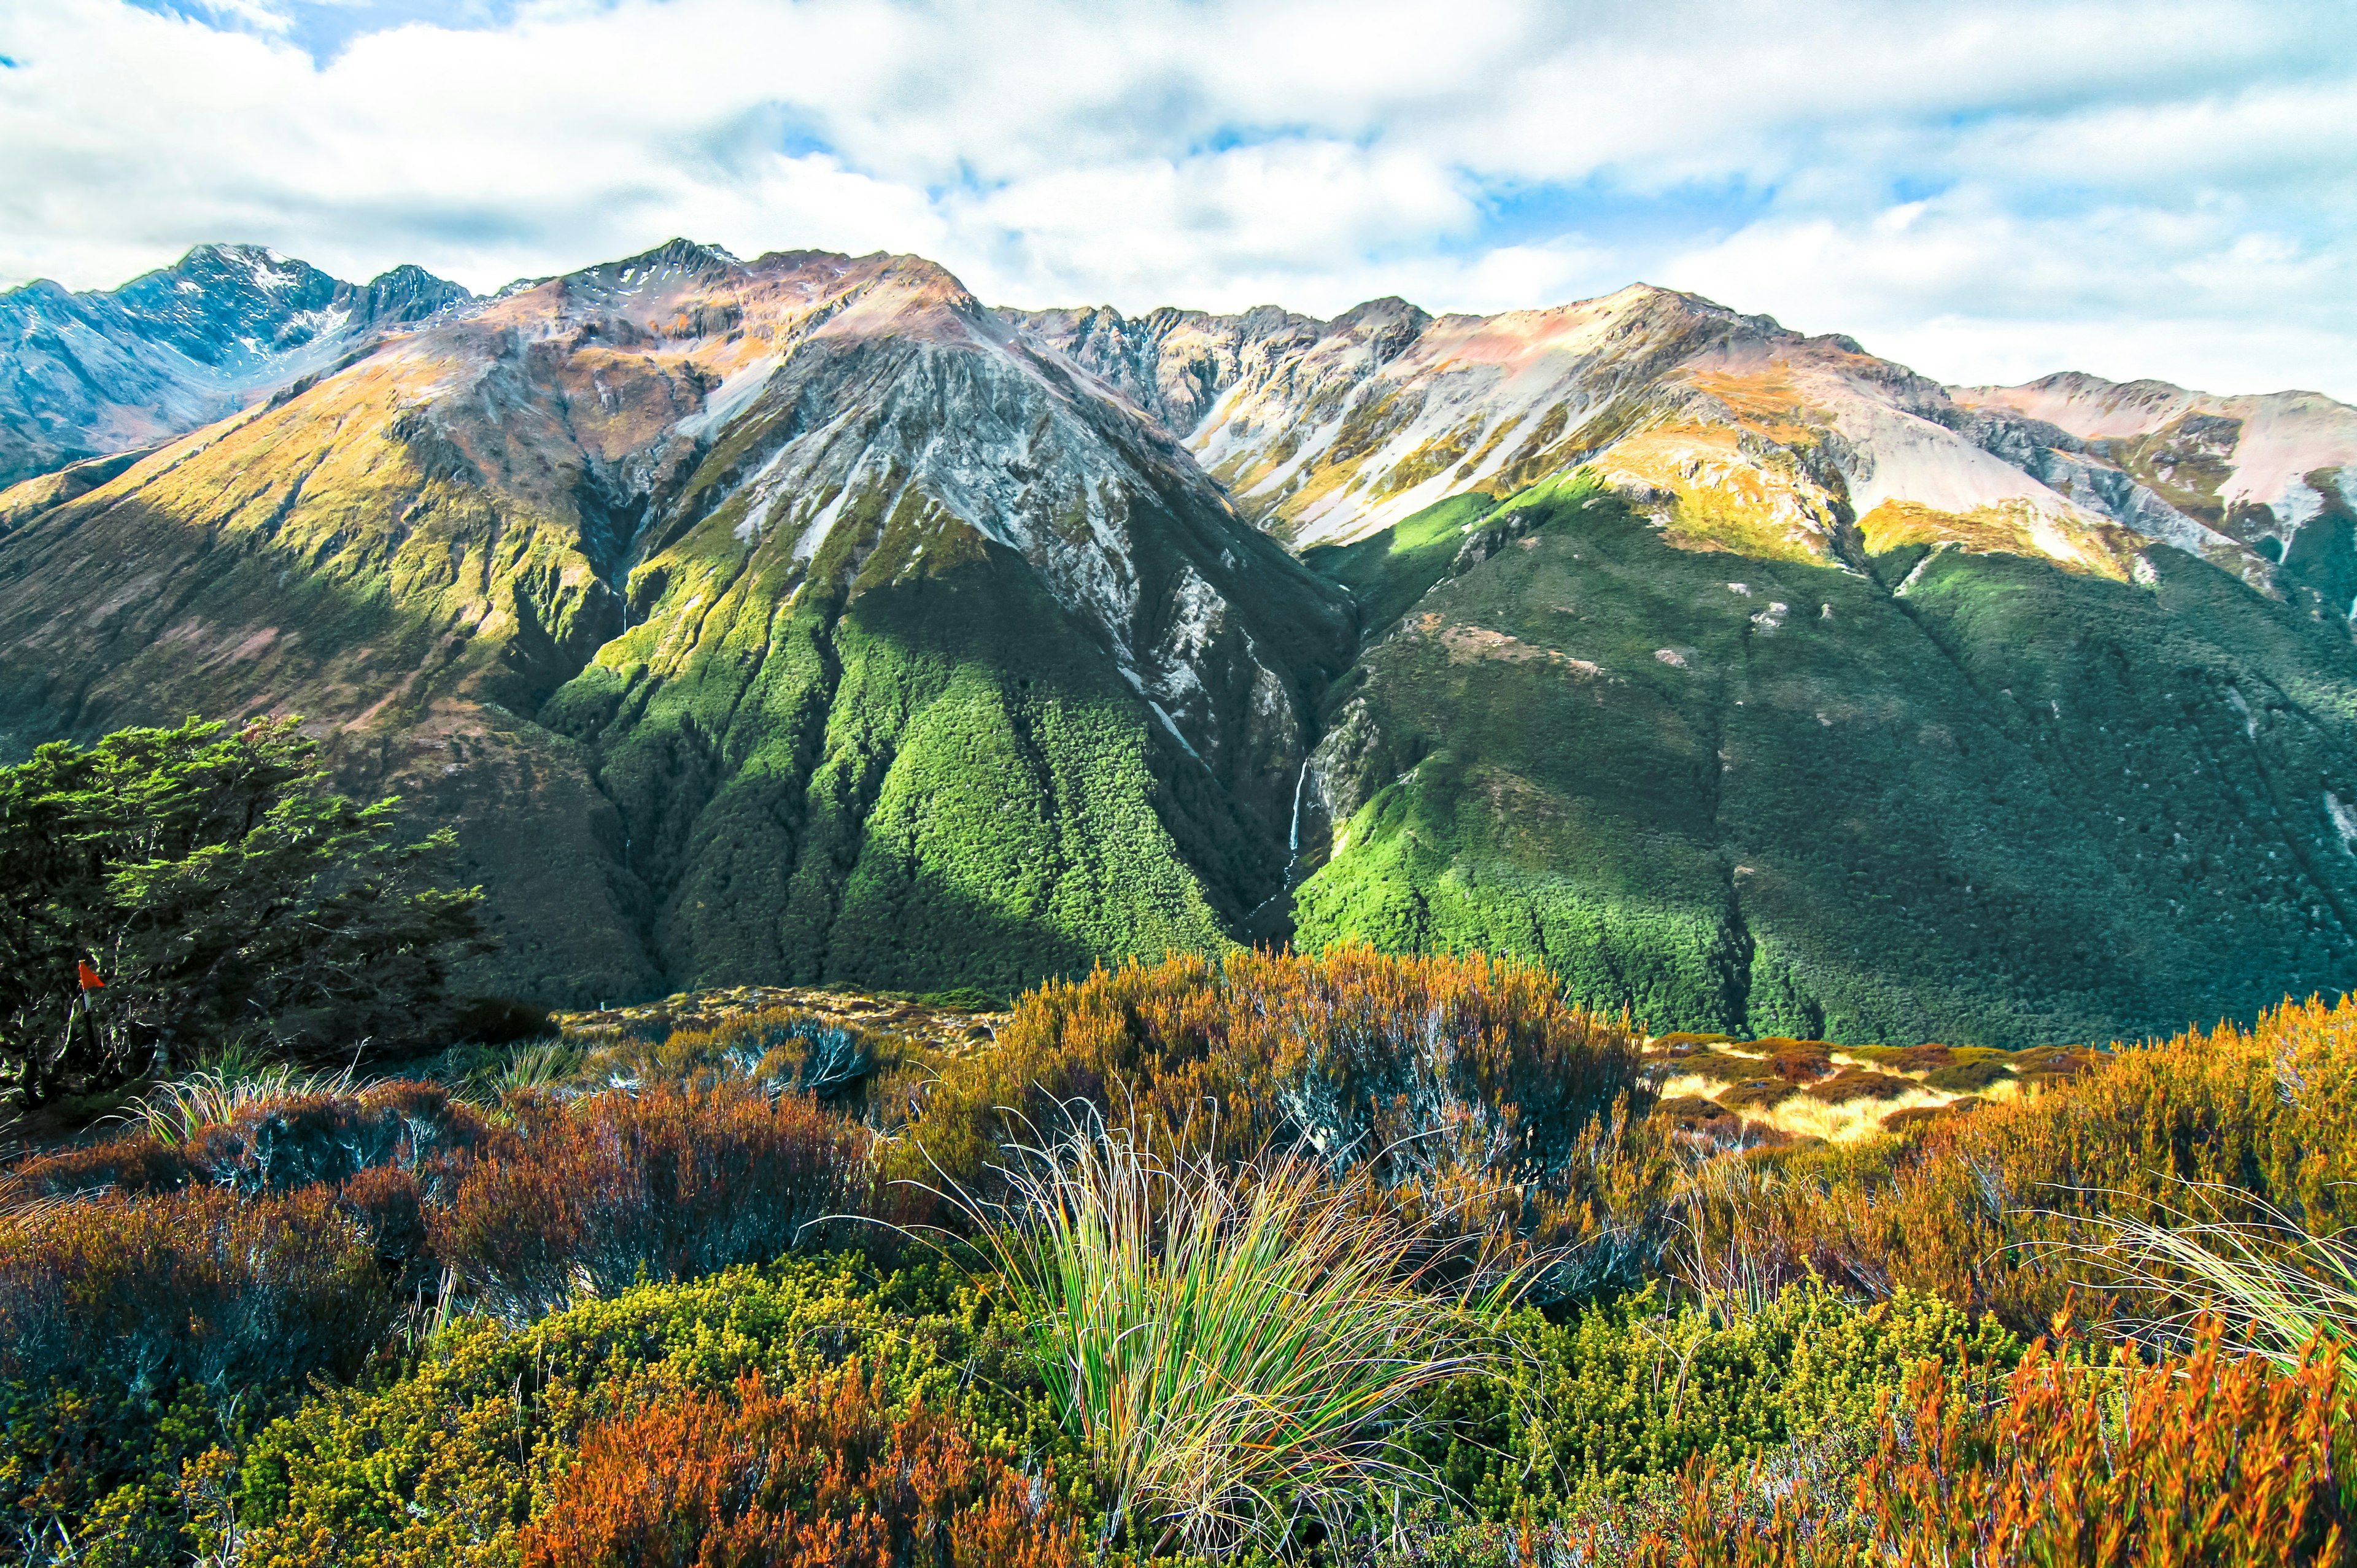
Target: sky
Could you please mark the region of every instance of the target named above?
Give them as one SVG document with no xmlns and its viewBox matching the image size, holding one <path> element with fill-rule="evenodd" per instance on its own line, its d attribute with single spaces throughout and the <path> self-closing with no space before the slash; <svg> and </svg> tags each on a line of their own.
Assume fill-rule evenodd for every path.
<svg viewBox="0 0 2357 1568">
<path fill-rule="evenodd" d="M 992 304 L 1237 308 L 1269 302 L 1322 316 L 1392 293 L 1437 312 L 1543 307 L 1648 281 L 1830 333 L 1951 383 L 2014 382 L 2065 368 L 2236 393 L 2307 388 L 2357 403 L 2357 4 L 2045 0 L 1953 4 L 1255 0 L 1160 4 L 826 0 L 0 0 L 0 286 L 48 276 L 76 288 L 112 287 L 204 242 L 263 242 L 356 280 L 408 261 L 480 290 L 639 252 L 677 234 L 750 255 L 783 248 L 914 252 L 942 262 Z"/>
</svg>

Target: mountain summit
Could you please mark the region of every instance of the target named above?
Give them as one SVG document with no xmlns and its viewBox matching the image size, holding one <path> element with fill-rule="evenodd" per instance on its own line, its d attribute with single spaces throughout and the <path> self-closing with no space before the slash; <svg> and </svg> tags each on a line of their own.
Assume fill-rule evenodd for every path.
<svg viewBox="0 0 2357 1568">
<path fill-rule="evenodd" d="M 145 274 L 116 291 L 77 294 L 40 281 L 0 295 L 0 486 L 80 461 L 145 446 L 198 427 L 381 338 L 386 332 L 473 298 L 467 290 L 410 265 L 397 267 L 363 285 L 349 284 L 264 247 L 201 244 L 167 268 Z"/>
<path fill-rule="evenodd" d="M 1639 1010 L 1655 1027 L 2010 1044 L 2166 1028 L 2357 976 L 2357 536 L 2343 477 L 2357 456 L 2357 412 L 2309 393 L 2235 399 L 2067 376 L 2010 389 L 1946 387 L 1830 338 L 1648 285 L 1552 309 L 1440 317 L 1387 297 L 1325 320 L 1284 311 L 992 310 L 921 257 L 791 252 L 753 259 L 681 242 L 472 300 L 410 270 L 357 290 L 265 252 L 211 249 L 107 297 L 33 287 L 0 298 L 19 332 L 169 391 L 71 403 L 53 349 L 18 355 L 0 380 L 0 421 L 30 465 L 115 451 L 0 492 L 0 746 L 202 714 L 304 713 L 351 781 L 457 825 L 506 941 L 477 983 L 564 1002 L 625 998 L 688 984 L 834 980 L 907 989 L 1012 985 L 1109 957 L 1273 939 L 1516 951 L 1544 960 L 1581 1000 Z M 237 411 L 143 453 L 200 405 Z"/>
</svg>

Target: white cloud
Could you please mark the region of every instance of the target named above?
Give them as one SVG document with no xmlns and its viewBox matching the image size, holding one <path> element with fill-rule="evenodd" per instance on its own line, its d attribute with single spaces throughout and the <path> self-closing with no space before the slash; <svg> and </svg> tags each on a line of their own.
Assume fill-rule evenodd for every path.
<svg viewBox="0 0 2357 1568">
<path fill-rule="evenodd" d="M 2173 210 L 2118 205 L 2030 220 L 1973 195 L 1949 195 L 1850 219 L 1766 220 L 1666 260 L 1660 282 L 1734 301 L 1779 301 L 1771 313 L 1803 331 L 1848 333 L 1876 352 L 1950 382 L 2014 382 L 2054 371 L 2077 368 L 2121 380 L 2151 377 L 2222 392 L 2305 389 L 2357 394 L 2357 251 L 2247 228 L 2228 202 Z"/>
<path fill-rule="evenodd" d="M 1233 306 L 1267 301 L 1328 313 L 1371 295 L 1398 292 L 1434 310 L 1540 305 L 1646 277 L 1865 341 L 1951 381 L 2080 366 L 2194 380 L 2225 392 L 2301 382 L 2357 399 L 2357 178 L 2344 155 L 2357 130 L 2357 82 L 2340 8 L 2212 0 L 1995 0 L 1967 8 L 1892 4 L 1566 4 L 1505 0 L 1436 14 L 1406 0 L 1159 0 L 1112 8 L 1034 0 L 916 5 L 892 0 L 530 0 L 512 16 L 358 34 L 318 59 L 298 46 L 337 17 L 295 0 L 224 0 L 188 21 L 111 0 L 27 0 L 0 18 L 0 275 L 107 287 L 205 239 L 258 240 L 358 277 L 409 259 L 481 288 L 637 251 L 679 232 L 748 252 L 807 245 L 932 254 L 996 300 Z"/>
</svg>

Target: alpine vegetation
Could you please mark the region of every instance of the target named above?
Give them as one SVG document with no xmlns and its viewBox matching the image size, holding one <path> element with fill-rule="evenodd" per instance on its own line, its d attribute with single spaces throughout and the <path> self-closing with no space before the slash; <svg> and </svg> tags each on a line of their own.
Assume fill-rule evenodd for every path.
<svg viewBox="0 0 2357 1568">
<path fill-rule="evenodd" d="M 729 252 L 685 241 L 477 297 L 412 269 L 350 286 L 267 251 L 211 247 L 113 295 L 0 294 L 0 1568 L 2357 1568 L 2357 411 L 2312 392 L 2236 398 L 2077 375 L 1970 388 L 1662 287 L 1480 317 L 1378 299 L 1338 314 L 997 308 L 921 256 Z"/>
<path fill-rule="evenodd" d="M 1412 1440 L 1432 1419 L 1431 1395 L 1442 1385 L 1497 1368 L 1505 1349 L 1489 1321 L 1506 1291 L 1440 1284 L 1428 1240 L 1378 1205 L 1362 1184 L 1334 1184 L 1326 1166 L 1297 1153 L 1227 1166 L 1211 1155 L 1158 1152 L 1149 1135 L 1076 1115 L 1063 1135 L 1041 1146 L 1010 1148 L 1004 1199 L 953 1196 L 1007 1304 L 1038 1349 L 1052 1404 L 1111 1484 L 1106 1530 L 1131 1525 L 1151 1555 L 1177 1544 L 1209 1556 L 1353 1532 L 1372 1510 L 1437 1498 L 1443 1487 Z"/>
</svg>

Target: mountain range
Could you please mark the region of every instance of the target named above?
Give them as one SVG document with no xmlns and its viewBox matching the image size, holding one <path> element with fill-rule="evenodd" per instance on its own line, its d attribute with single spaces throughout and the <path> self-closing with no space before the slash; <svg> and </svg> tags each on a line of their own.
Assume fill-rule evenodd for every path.
<svg viewBox="0 0 2357 1568">
<path fill-rule="evenodd" d="M 1121 955 L 1259 940 L 1518 951 L 1549 962 L 1578 1000 L 1634 1009 L 1655 1028 L 2007 1046 L 2137 1034 L 2347 985 L 2357 968 L 2356 410 L 2313 392 L 2233 398 L 2064 374 L 2013 388 L 1943 386 L 1833 338 L 1645 285 L 1555 309 L 1440 317 L 1389 298 L 1340 315 L 993 309 L 920 257 L 795 252 L 752 259 L 676 241 L 646 254 L 478 297 L 411 267 L 355 286 L 262 250 L 209 246 L 109 295 L 32 285 L 1 299 L 0 752 L 188 714 L 305 714 L 354 789 L 397 790 L 422 822 L 453 823 L 503 943 L 469 983 L 554 1003 L 628 1000 L 688 985 L 832 981 L 911 991 L 1006 988 Z"/>
</svg>

